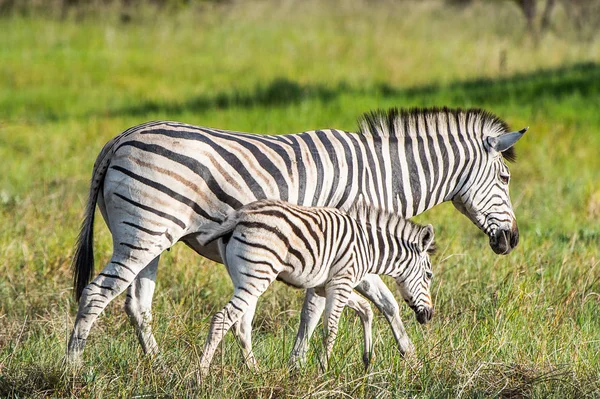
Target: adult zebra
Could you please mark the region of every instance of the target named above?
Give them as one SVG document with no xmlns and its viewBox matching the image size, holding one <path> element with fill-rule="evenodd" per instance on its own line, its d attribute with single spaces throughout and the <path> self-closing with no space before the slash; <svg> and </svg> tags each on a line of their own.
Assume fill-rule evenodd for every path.
<svg viewBox="0 0 600 399">
<path fill-rule="evenodd" d="M 196 234 L 206 222 L 219 222 L 232 210 L 259 199 L 278 199 L 301 205 L 347 207 L 362 196 L 367 203 L 407 218 L 418 214 L 441 202 L 452 200 L 455 206 L 488 235 L 492 249 L 501 255 L 509 252 L 518 244 L 518 231 L 508 191 L 509 172 L 502 155 L 511 159 L 513 145 L 526 131 L 508 133 L 507 125 L 493 114 L 480 110 L 452 110 L 443 108 L 368 113 L 361 119 L 359 134 L 329 129 L 291 135 L 267 136 L 224 131 L 171 122 L 152 122 L 130 128 L 106 144 L 95 162 L 85 213 L 73 263 L 75 292 L 79 308 L 67 351 L 71 361 L 79 358 L 93 322 L 114 296 L 128 289 L 125 307 L 144 351 L 151 354 L 158 349 L 150 328 L 151 304 L 160 254 L 180 240 L 205 257 L 220 261 L 216 245 L 201 246 Z M 393 294 L 377 276 L 369 275 L 355 288 L 376 304 L 389 321 L 401 351 L 409 351 L 412 345 L 405 332 Z M 113 236 L 113 256 L 103 271 L 88 285 L 93 272 L 93 224 L 96 202 Z M 292 358 L 304 358 L 307 341 L 322 312 L 324 301 L 308 293 Z"/>
</svg>

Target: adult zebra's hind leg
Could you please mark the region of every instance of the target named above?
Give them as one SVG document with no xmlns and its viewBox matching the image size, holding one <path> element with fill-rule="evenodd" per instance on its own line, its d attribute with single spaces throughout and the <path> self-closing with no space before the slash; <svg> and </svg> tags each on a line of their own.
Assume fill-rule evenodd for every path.
<svg viewBox="0 0 600 399">
<path fill-rule="evenodd" d="M 156 245 L 153 249 L 138 247 L 115 240 L 115 246 L 111 260 L 93 281 L 85 287 L 82 293 L 74 326 L 67 348 L 67 358 L 72 364 L 79 361 L 92 325 L 110 301 L 127 289 L 139 273 L 163 251 Z"/>
<path fill-rule="evenodd" d="M 153 260 L 139 273 L 127 290 L 127 297 L 125 303 L 125 310 L 129 317 L 131 324 L 134 326 L 136 334 L 145 354 L 150 355 L 155 355 L 158 351 L 158 347 L 155 339 L 152 333 L 152 328 L 151 324 L 152 318 L 151 307 L 155 286 L 156 274 L 160 256 L 158 256 Z"/>
</svg>

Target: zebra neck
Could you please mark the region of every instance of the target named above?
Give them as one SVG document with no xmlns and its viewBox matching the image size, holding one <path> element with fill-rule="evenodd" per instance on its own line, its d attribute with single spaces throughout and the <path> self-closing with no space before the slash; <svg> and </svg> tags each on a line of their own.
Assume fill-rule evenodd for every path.
<svg viewBox="0 0 600 399">
<path fill-rule="evenodd" d="M 364 252 L 368 254 L 369 263 L 367 267 L 368 273 L 382 275 L 391 275 L 395 273 L 394 266 L 394 260 L 399 254 L 399 250 L 396 239 L 387 232 L 380 229 L 379 227 L 369 223 L 361 222 L 366 236 L 366 241 L 367 247 Z"/>
<path fill-rule="evenodd" d="M 363 163 L 359 165 L 358 176 L 359 182 L 355 200 L 362 198 L 365 202 L 385 210 L 397 213 L 407 218 L 417 215 L 441 203 L 452 199 L 458 188 L 468 175 L 468 169 L 474 160 L 469 158 L 462 142 L 450 139 L 442 135 L 437 136 L 417 137 L 374 136 L 358 135 L 361 141 L 362 157 Z"/>
</svg>

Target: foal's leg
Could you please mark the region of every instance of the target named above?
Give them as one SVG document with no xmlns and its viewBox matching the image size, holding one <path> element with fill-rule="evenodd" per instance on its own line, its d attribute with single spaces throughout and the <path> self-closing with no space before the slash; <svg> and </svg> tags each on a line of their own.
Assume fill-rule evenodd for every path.
<svg viewBox="0 0 600 399">
<path fill-rule="evenodd" d="M 238 322 L 242 317 L 251 307 L 255 307 L 259 296 L 265 291 L 258 293 L 249 293 L 248 291 L 236 287 L 232 299 L 226 304 L 224 308 L 215 315 L 212 320 L 208 336 L 200 362 L 200 373 L 204 376 L 208 374 L 208 370 L 216 349 L 224 336 L 234 323 Z"/>
<path fill-rule="evenodd" d="M 393 294 L 383 282 L 379 276 L 370 274 L 365 276 L 355 289 L 374 303 L 385 316 L 391 328 L 398 345 L 399 349 L 402 354 L 407 354 L 414 351 L 414 346 L 411 341 L 406 332 L 399 313 L 399 307 Z M 306 295 L 301 314 L 299 329 L 296 338 L 290 361 L 292 363 L 305 364 L 308 347 L 308 342 L 314 331 L 321 315 L 325 307 L 325 299 L 314 292 L 314 289 L 308 289 Z M 361 309 L 354 309 L 362 319 Z M 371 337 L 371 332 L 365 333 L 365 338 Z M 363 319 L 363 329 L 367 328 L 372 329 L 367 326 Z M 363 354 L 363 361 L 366 362 L 365 356 Z"/>
<path fill-rule="evenodd" d="M 314 315 L 321 315 L 325 307 L 325 297 L 316 294 L 314 289 L 308 289 L 306 293 L 301 315 L 301 319 L 299 328 L 290 360 L 290 363 L 304 365 L 306 362 L 306 357 L 308 349 L 308 342 L 314 331 L 319 320 Z M 363 327 L 364 341 L 363 362 L 367 368 L 370 361 L 373 348 L 372 343 L 372 329 L 373 313 L 369 304 L 366 300 L 353 292 L 347 305 L 355 311 L 360 316 Z"/>
<path fill-rule="evenodd" d="M 238 321 L 244 322 L 243 327 L 248 329 L 243 339 L 250 337 L 252 316 L 244 320 L 240 320 L 245 313 L 249 311 L 253 313 L 258 299 L 275 279 L 278 273 L 269 258 L 264 257 L 259 261 L 250 261 L 240 256 L 233 247 L 232 251 L 233 255 L 224 257 L 234 288 L 233 298 L 213 317 L 209 333 L 200 362 L 200 375 L 206 375 L 215 352 L 218 345 L 228 330 Z M 248 349 L 250 355 L 251 346 Z M 241 253 L 245 254 L 242 249 Z"/>
<path fill-rule="evenodd" d="M 240 343 L 243 356 L 249 369 L 254 370 L 258 370 L 258 365 L 252 350 L 251 331 L 252 333 L 252 323 L 256 309 L 256 305 L 249 307 L 242 317 L 234 326 L 234 332 Z"/>
<path fill-rule="evenodd" d="M 325 344 L 327 365 L 328 365 L 331 353 L 337 336 L 339 320 L 342 312 L 347 304 L 352 292 L 352 287 L 347 279 L 342 279 L 331 281 L 325 289 L 326 293 L 325 322 Z"/>
</svg>

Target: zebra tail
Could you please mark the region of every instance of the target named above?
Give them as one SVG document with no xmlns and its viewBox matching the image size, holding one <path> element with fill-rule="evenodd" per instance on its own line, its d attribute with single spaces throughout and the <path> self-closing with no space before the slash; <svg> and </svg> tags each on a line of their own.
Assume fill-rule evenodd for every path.
<svg viewBox="0 0 600 399">
<path fill-rule="evenodd" d="M 237 227 L 238 221 L 236 217 L 229 217 L 221 223 L 209 222 L 203 225 L 200 229 L 197 236 L 198 241 L 202 246 L 206 246 L 212 242 L 229 234 Z"/>
<path fill-rule="evenodd" d="M 95 214 L 95 210 L 100 190 L 103 186 L 104 180 L 110 159 L 109 155 L 113 142 L 109 142 L 101 152 L 95 164 L 90 185 L 89 193 L 81 228 L 77 239 L 74 257 L 72 263 L 74 291 L 75 299 L 79 301 L 83 291 L 90 281 L 94 273 L 93 229 Z"/>
</svg>

